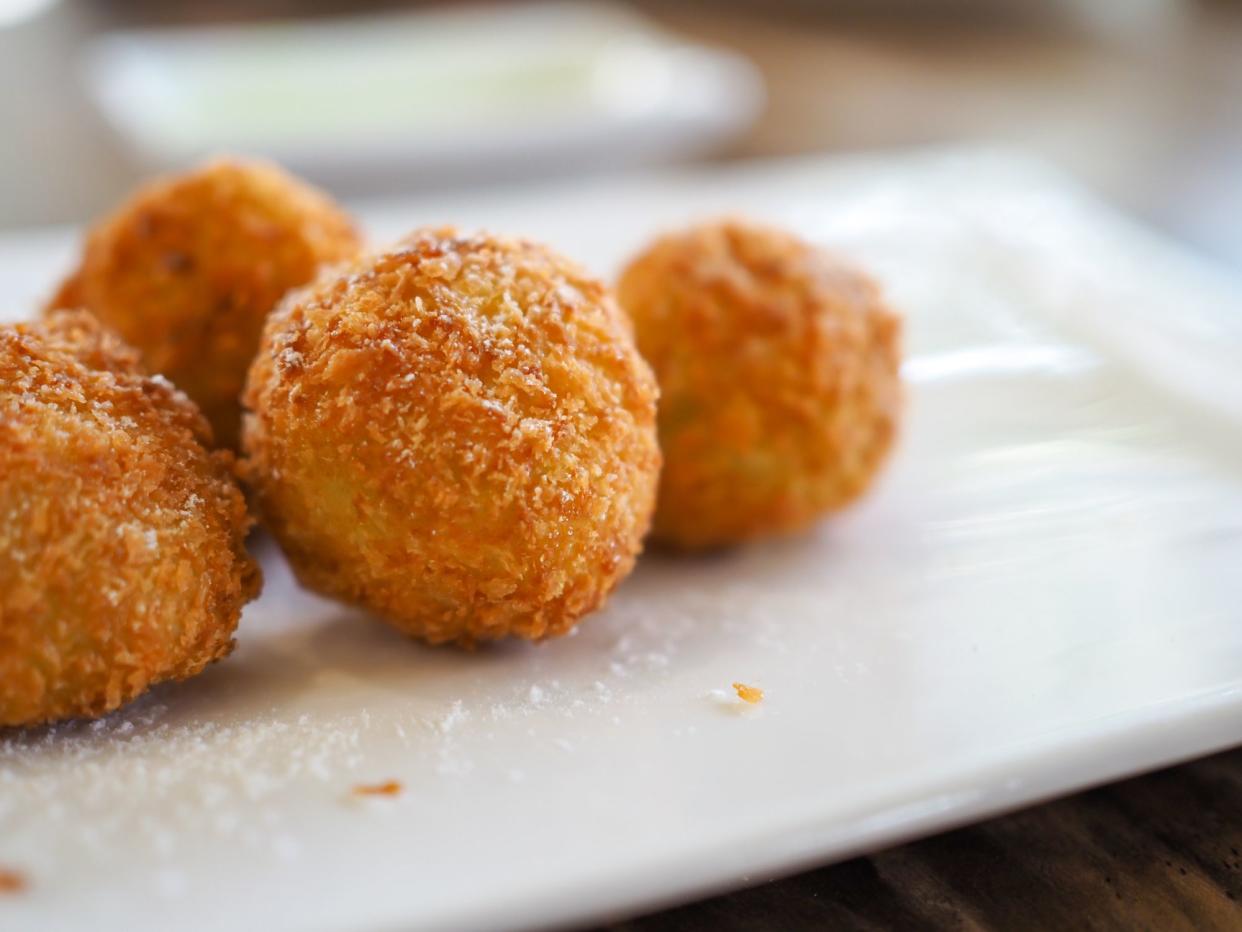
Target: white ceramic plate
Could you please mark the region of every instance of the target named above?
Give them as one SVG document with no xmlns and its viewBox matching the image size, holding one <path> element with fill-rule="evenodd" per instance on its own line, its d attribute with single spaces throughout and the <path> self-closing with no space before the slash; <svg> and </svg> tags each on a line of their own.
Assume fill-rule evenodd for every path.
<svg viewBox="0 0 1242 932">
<path fill-rule="evenodd" d="M 28 892 L 0 900 L 0 928 L 356 929 L 536 927 L 628 913 L 871 848 L 1242 741 L 1242 301 L 1226 280 L 1089 202 L 1051 173 L 1003 154 L 961 153 L 794 163 L 367 208 L 363 214 L 382 237 L 425 222 L 454 221 L 541 236 L 606 273 L 656 229 L 699 215 L 738 210 L 786 223 L 867 263 L 908 316 L 910 411 L 901 449 L 872 497 L 809 535 L 701 560 L 651 557 L 577 636 L 540 646 L 512 644 L 471 654 L 417 647 L 357 613 L 297 591 L 270 543 L 261 543 L 268 589 L 243 617 L 238 654 L 191 683 L 165 688 L 105 721 L 0 737 L 0 863 L 28 874 Z M 22 311 L 67 260 L 70 239 L 58 233 L 7 238 L 0 246 L 0 274 Z M 406 787 L 398 798 L 356 800 L 352 785 L 394 779 Z M 733 680 L 762 685 L 768 698 L 752 710 L 727 694 Z"/>
<path fill-rule="evenodd" d="M 421 185 L 445 176 L 513 176 L 576 166 L 618 165 L 706 151 L 737 135 L 753 122 L 763 104 L 763 83 L 756 69 L 736 54 L 682 41 L 617 3 L 546 2 L 520 5 L 466 4 L 444 9 L 289 22 L 134 30 L 106 35 L 92 42 L 83 61 L 83 88 L 142 163 L 160 169 L 221 150 L 264 154 L 318 180 L 359 186 L 360 177 L 418 179 Z"/>
</svg>

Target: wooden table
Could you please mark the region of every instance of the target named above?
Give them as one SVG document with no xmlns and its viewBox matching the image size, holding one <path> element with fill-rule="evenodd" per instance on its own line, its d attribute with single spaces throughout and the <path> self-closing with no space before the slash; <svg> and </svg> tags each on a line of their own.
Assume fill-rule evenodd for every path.
<svg viewBox="0 0 1242 932">
<path fill-rule="evenodd" d="M 787 932 L 830 929 L 1075 930 L 1109 929 L 1204 932 L 1242 929 L 1242 753 L 1239 749 L 844 863 L 609 927 L 612 932 L 661 932 L 777 929 Z"/>
</svg>

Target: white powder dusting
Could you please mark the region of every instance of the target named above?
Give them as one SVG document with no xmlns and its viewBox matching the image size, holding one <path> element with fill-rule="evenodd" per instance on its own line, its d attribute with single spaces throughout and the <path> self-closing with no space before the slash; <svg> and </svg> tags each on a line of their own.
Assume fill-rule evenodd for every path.
<svg viewBox="0 0 1242 932">
<path fill-rule="evenodd" d="M 248 853 L 274 869 L 307 856 L 318 841 L 306 834 L 316 812 L 340 810 L 345 788 L 380 777 L 399 780 L 407 789 L 400 806 L 431 805 L 445 793 L 474 791 L 491 780 L 506 786 L 529 784 L 550 761 L 547 754 L 498 760 L 489 747 L 548 749 L 559 755 L 587 755 L 596 736 L 613 736 L 646 693 L 674 677 L 687 640 L 703 635 L 703 621 L 692 596 L 670 593 L 653 614 L 650 603 L 617 596 L 604 617 L 590 619 L 575 642 L 516 646 L 454 680 L 439 676 L 441 657 L 446 671 L 467 670 L 459 655 L 410 649 L 408 666 L 393 642 L 354 630 L 338 642 L 337 617 L 297 591 L 283 591 L 278 568 L 265 598 L 248 612 L 237 680 L 222 683 L 259 684 L 250 699 L 235 700 L 221 687 L 165 687 L 104 720 L 0 735 L 0 842 L 14 850 L 42 850 L 50 862 L 68 858 L 106 870 L 120 849 L 151 866 L 150 884 L 161 898 L 183 895 L 194 874 L 178 870 L 204 848 Z M 322 612 L 323 626 L 284 624 L 290 612 Z M 335 689 L 353 690 L 362 701 L 339 703 L 328 694 Z M 662 710 L 683 735 L 690 734 L 674 707 Z M 485 664 L 506 664 L 499 677 Z M 413 672 L 428 678 L 417 686 Z M 270 675 L 276 692 L 262 683 Z"/>
<path fill-rule="evenodd" d="M 436 727 L 441 734 L 448 734 L 469 718 L 469 713 L 465 710 L 462 702 L 458 700 L 453 702 L 448 712 L 438 720 Z"/>
</svg>

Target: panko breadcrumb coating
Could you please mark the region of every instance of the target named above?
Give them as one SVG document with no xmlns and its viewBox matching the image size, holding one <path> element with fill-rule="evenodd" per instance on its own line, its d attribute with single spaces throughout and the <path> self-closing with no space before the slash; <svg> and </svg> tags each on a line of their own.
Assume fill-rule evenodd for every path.
<svg viewBox="0 0 1242 932">
<path fill-rule="evenodd" d="M 364 607 L 428 642 L 471 642 L 511 635 L 535 639 L 564 634 L 630 572 L 650 521 L 660 460 L 655 433 L 656 386 L 609 291 L 574 265 L 536 243 L 445 230 L 418 231 L 392 250 L 364 258 L 288 297 L 270 318 L 246 391 L 245 474 L 255 490 L 262 517 L 281 543 L 301 581 L 317 591 Z"/>
<path fill-rule="evenodd" d="M 784 232 L 735 221 L 708 223 L 658 240 L 626 268 L 619 282 L 618 299 L 633 321 L 640 350 L 654 369 L 660 386 L 659 435 L 665 460 L 653 533 L 661 542 L 683 549 L 720 547 L 771 533 L 796 530 L 863 493 L 892 445 L 901 410 L 899 320 L 885 305 L 873 280 L 827 253 Z"/>
<path fill-rule="evenodd" d="M 208 451 L 203 444 L 210 430 L 195 406 L 161 377 L 145 377 L 134 352 L 105 331 L 85 312 L 56 312 L 39 324 L 0 326 L 0 725 L 26 725 L 109 712 L 161 681 L 190 677 L 229 652 L 242 605 L 259 592 L 260 574 L 242 546 L 250 521 L 231 471 L 232 453 Z"/>
<path fill-rule="evenodd" d="M 200 406 L 213 428 L 217 445 L 236 447 L 240 421 L 239 397 L 268 313 L 288 289 L 311 281 L 321 264 L 352 258 L 362 245 L 350 218 L 327 197 L 270 163 L 218 160 L 186 173 L 150 183 L 89 232 L 78 269 L 66 280 L 48 306 L 52 308 L 86 308 L 140 351 L 148 371 L 166 376 Z"/>
</svg>

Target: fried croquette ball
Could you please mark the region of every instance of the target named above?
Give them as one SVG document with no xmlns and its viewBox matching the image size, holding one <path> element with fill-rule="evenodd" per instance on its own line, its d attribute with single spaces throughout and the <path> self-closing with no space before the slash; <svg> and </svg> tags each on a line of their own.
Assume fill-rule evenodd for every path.
<svg viewBox="0 0 1242 932">
<path fill-rule="evenodd" d="M 55 312 L 39 324 L 0 326 L 0 726 L 29 725 L 70 717 L 99 716 L 138 696 L 156 682 L 190 677 L 229 652 L 241 608 L 260 588 L 260 574 L 242 546 L 250 521 L 231 471 L 232 453 L 207 451 L 208 426 L 194 405 L 163 378 L 143 375 L 137 353 L 103 330 L 87 312 Z"/>
<path fill-rule="evenodd" d="M 247 386 L 244 471 L 254 488 L 262 518 L 280 541 L 301 581 L 314 590 L 364 607 L 406 632 L 430 642 L 470 643 L 509 635 L 537 639 L 563 634 L 598 605 L 632 568 L 651 518 L 660 459 L 655 432 L 656 386 L 609 291 L 573 264 L 536 243 L 482 235 L 464 237 L 450 229 L 417 232 L 392 250 L 367 257 L 288 297 L 270 319 Z"/>
<path fill-rule="evenodd" d="M 797 530 L 864 492 L 893 442 L 901 407 L 899 371 L 900 324 L 868 277 L 821 250 L 786 233 L 736 221 L 709 223 L 659 239 L 625 269 L 618 286 L 619 301 L 634 323 L 639 348 L 656 373 L 661 392 L 658 425 L 664 460 L 653 534 L 658 541 L 682 549 L 717 548 L 768 534 Z"/>
<path fill-rule="evenodd" d="M 240 422 L 239 398 L 247 371 L 257 349 L 265 317 L 287 290 L 311 281 L 320 265 L 350 258 L 360 250 L 360 239 L 349 217 L 327 197 L 269 163 L 220 160 L 146 186 L 88 233 L 78 269 L 66 280 L 50 303 L 51 308 L 86 308 L 140 351 L 148 371 L 166 376 L 197 403 L 211 424 L 217 446 L 236 447 Z"/>
</svg>

